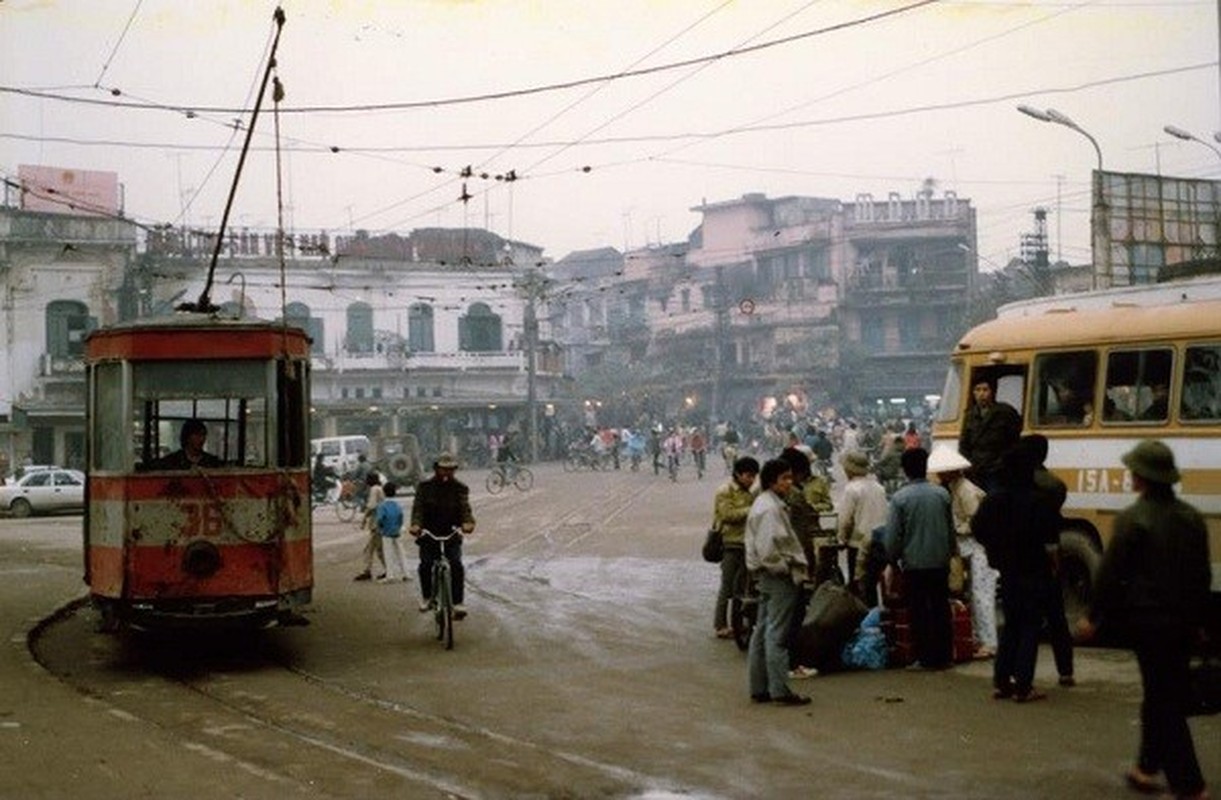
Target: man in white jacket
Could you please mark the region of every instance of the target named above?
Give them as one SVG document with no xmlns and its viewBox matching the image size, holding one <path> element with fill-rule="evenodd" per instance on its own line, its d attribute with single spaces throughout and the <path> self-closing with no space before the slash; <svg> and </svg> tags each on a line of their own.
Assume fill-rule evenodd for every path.
<svg viewBox="0 0 1221 800">
<path fill-rule="evenodd" d="M 755 702 L 770 702 L 782 705 L 806 705 L 811 698 L 791 692 L 787 684 L 789 669 L 788 637 L 793 614 L 798 602 L 801 583 L 807 574 L 807 562 L 801 545 L 791 525 L 784 499 L 792 485 L 792 474 L 787 463 L 776 458 L 764 464 L 760 473 L 761 492 L 752 505 L 746 522 L 745 537 L 746 568 L 755 578 L 759 595 L 758 614 L 748 650 L 748 674 L 751 699 Z"/>
</svg>

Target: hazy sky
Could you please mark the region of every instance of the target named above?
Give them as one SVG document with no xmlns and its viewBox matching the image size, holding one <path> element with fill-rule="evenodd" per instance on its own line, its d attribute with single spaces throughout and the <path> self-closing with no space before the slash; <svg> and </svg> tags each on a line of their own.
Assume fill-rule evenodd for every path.
<svg viewBox="0 0 1221 800">
<path fill-rule="evenodd" d="M 700 220 L 690 207 L 755 192 L 853 199 L 859 194 L 915 196 L 925 178 L 972 201 L 977 210 L 982 267 L 1017 254 L 1020 233 L 1032 230 L 1032 207 L 1048 207 L 1052 257 L 1088 261 L 1089 182 L 1096 155 L 1083 135 L 1018 114 L 1017 103 L 1061 110 L 1099 140 L 1107 170 L 1221 178 L 1221 157 L 1199 143 L 1174 140 L 1161 129 L 1172 123 L 1219 147 L 1218 26 L 1216 0 L 1101 0 L 1097 2 L 932 2 L 900 12 L 907 3 L 864 0 L 403 0 L 287 1 L 276 70 L 287 92 L 280 118 L 287 214 L 295 230 L 407 230 L 427 226 L 486 226 L 502 235 L 540 245 L 553 259 L 577 249 L 683 240 Z M 0 172 L 14 177 L 19 163 L 118 171 L 129 216 L 150 223 L 218 224 L 243 138 L 231 126 L 239 108 L 251 108 L 273 32 L 274 3 L 231 0 L 0 0 Z M 276 217 L 273 121 L 268 97 L 230 224 L 273 228 Z M 171 110 L 112 107 L 13 93 L 11 88 L 106 102 L 153 103 Z M 699 59 L 694 64 L 610 80 L 615 75 Z M 513 169 L 518 181 L 481 180 Z M 459 200 L 467 164 L 469 203 Z M 455 103 L 491 93 L 508 97 Z M 572 88 L 534 91 L 581 80 Z"/>
</svg>

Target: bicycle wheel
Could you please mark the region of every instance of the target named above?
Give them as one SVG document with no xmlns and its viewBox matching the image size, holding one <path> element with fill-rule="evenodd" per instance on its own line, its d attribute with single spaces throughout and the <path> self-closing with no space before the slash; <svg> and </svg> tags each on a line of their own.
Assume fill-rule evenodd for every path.
<svg viewBox="0 0 1221 800">
<path fill-rule="evenodd" d="M 748 649 L 750 640 L 757 617 L 758 599 L 753 593 L 748 574 L 743 570 L 735 584 L 734 594 L 730 601 L 729 615 L 734 640 L 739 650 L 744 651 Z"/>
<path fill-rule="evenodd" d="M 517 472 L 513 479 L 513 485 L 520 491 L 528 491 L 533 487 L 534 481 L 533 473 L 529 469 L 522 467 Z"/>
<path fill-rule="evenodd" d="M 358 505 L 353 499 L 346 497 L 340 497 L 335 504 L 335 511 L 339 520 L 343 522 L 351 522 L 355 517 L 358 509 Z"/>
<path fill-rule="evenodd" d="M 497 494 L 503 490 L 505 486 L 505 474 L 499 470 L 492 470 L 485 481 L 485 485 L 488 492 L 492 494 Z"/>
<path fill-rule="evenodd" d="M 580 470 L 580 462 L 578 456 L 569 454 L 563 462 L 563 470 L 566 472 L 575 472 Z"/>
<path fill-rule="evenodd" d="M 437 574 L 438 586 L 438 601 L 436 605 L 435 620 L 437 639 L 443 641 L 447 650 L 453 650 L 453 605 L 450 569 L 446 566 L 439 569 Z"/>
</svg>

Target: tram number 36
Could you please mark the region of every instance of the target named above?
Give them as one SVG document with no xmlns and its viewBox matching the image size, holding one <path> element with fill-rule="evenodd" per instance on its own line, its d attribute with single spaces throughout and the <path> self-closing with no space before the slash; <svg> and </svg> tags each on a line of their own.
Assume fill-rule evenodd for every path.
<svg viewBox="0 0 1221 800">
<path fill-rule="evenodd" d="M 191 538 L 201 537 L 208 538 L 220 537 L 225 529 L 224 517 L 216 504 L 208 503 L 183 502 L 178 504 L 184 515 L 183 522 L 180 529 L 181 535 Z"/>
<path fill-rule="evenodd" d="M 1093 493 L 1132 492 L 1132 487 L 1131 473 L 1127 470 L 1111 470 L 1103 468 L 1079 470 L 1077 474 L 1076 491 L 1080 493 Z"/>
</svg>

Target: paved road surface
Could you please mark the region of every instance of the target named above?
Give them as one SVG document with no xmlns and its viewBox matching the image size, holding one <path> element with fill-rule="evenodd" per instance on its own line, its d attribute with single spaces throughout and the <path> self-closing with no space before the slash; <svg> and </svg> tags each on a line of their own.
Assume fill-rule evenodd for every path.
<svg viewBox="0 0 1221 800">
<path fill-rule="evenodd" d="M 711 637 L 711 605 L 718 573 L 697 558 L 715 482 L 684 473 L 677 484 L 643 473 L 567 474 L 543 465 L 533 492 L 485 495 L 481 472 L 467 472 L 480 525 L 467 547 L 470 618 L 458 626 L 456 650 L 444 652 L 414 609 L 417 585 L 354 583 L 361 535 L 323 510 L 316 516 L 316 591 L 308 627 L 277 630 L 251 637 L 121 638 L 94 633 L 92 613 L 84 609 L 42 625 L 33 648 L 58 678 L 30 659 L 26 633 L 80 593 L 79 519 L 0 520 L 0 615 L 11 642 L 0 661 L 0 797 L 603 797 L 1109 797 L 1123 792 L 1119 779 L 1135 748 L 1139 692 L 1135 667 L 1124 652 L 1093 650 L 1079 653 L 1079 688 L 1052 691 L 1050 701 L 1023 706 L 989 700 L 989 664 L 980 662 L 935 675 L 893 671 L 825 676 L 803 683 L 815 703 L 800 710 L 755 706 L 746 699 L 744 658 L 731 644 Z M 1221 716 L 1192 722 L 1207 776 L 1221 779 Z M 1046 651 L 1040 660 L 1043 683 L 1054 670 Z"/>
</svg>

